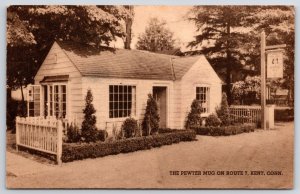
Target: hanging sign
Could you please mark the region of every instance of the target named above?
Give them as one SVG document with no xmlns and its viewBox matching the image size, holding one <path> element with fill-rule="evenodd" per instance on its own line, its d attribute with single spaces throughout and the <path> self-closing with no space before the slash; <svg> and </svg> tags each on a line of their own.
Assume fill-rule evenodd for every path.
<svg viewBox="0 0 300 194">
<path fill-rule="evenodd" d="M 282 49 L 278 49 L 276 50 L 271 50 L 267 51 L 267 78 L 283 78 L 283 51 Z"/>
</svg>

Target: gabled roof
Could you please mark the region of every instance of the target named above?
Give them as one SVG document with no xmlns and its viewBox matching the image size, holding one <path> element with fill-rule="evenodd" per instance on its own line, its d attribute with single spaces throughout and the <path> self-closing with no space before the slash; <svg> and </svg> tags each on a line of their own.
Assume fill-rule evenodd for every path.
<svg viewBox="0 0 300 194">
<path fill-rule="evenodd" d="M 205 57 L 198 56 L 182 57 L 153 53 L 145 51 L 118 49 L 108 48 L 98 49 L 89 45 L 85 45 L 73 42 L 64 41 L 62 42 L 57 42 L 58 44 L 63 50 L 68 57 L 77 68 L 83 76 L 93 76 L 102 77 L 123 78 L 146 79 L 169 80 L 181 79 L 193 65 L 199 60 Z"/>
</svg>

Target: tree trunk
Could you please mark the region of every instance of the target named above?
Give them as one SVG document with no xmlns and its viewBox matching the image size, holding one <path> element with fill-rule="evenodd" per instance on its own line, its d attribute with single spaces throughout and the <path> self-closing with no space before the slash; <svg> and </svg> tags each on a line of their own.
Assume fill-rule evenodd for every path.
<svg viewBox="0 0 300 194">
<path fill-rule="evenodd" d="M 132 35 L 132 29 L 133 17 L 127 17 L 125 20 L 126 29 L 126 33 L 125 37 L 124 46 L 125 49 L 130 49 L 128 50 L 132 49 L 130 47 Z M 133 13 L 133 6 L 125 6 L 126 10 L 127 8 L 128 10 L 132 15 Z"/>
<path fill-rule="evenodd" d="M 26 110 L 25 111 L 26 106 L 24 97 L 23 86 L 22 81 L 20 81 L 20 86 L 22 99 L 21 102 L 21 107 L 20 112 L 21 110 L 21 116 L 24 117 L 26 116 L 26 112 L 25 114 Z"/>
<path fill-rule="evenodd" d="M 228 39 L 227 38 L 226 45 L 226 56 L 227 60 L 226 77 L 226 92 L 229 106 L 230 105 L 232 104 L 231 85 L 232 79 L 231 75 L 232 69 L 232 65 L 230 47 L 230 29 L 230 22 L 227 22 L 226 27 L 226 31 Z"/>
</svg>

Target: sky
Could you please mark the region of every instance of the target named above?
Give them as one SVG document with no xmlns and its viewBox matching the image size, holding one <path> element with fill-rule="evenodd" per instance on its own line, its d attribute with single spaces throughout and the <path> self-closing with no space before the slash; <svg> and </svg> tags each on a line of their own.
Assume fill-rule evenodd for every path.
<svg viewBox="0 0 300 194">
<path fill-rule="evenodd" d="M 136 44 L 138 35 L 144 32 L 148 22 L 151 17 L 156 17 L 165 20 L 169 29 L 174 33 L 174 38 L 182 43 L 186 43 L 192 41 L 194 36 L 196 32 L 196 29 L 194 24 L 188 21 L 184 17 L 188 11 L 193 7 L 191 6 L 135 6 L 134 8 L 135 14 L 133 23 L 132 28 L 133 36 L 131 46 L 132 49 L 135 49 Z M 122 39 L 119 39 L 115 42 L 110 45 L 119 48 L 123 48 L 123 43 Z"/>
</svg>

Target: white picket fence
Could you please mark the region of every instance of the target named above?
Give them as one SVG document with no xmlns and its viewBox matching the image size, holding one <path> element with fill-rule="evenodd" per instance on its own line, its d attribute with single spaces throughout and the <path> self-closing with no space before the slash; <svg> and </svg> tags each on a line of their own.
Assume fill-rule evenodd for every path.
<svg viewBox="0 0 300 194">
<path fill-rule="evenodd" d="M 53 117 L 44 118 L 42 117 L 28 117 L 24 118 L 20 117 L 16 117 L 16 145 L 18 151 L 18 146 L 21 146 L 36 150 L 47 153 L 57 155 L 57 164 L 61 164 L 62 147 L 63 125 L 62 121 Z"/>
<path fill-rule="evenodd" d="M 261 119 L 261 107 L 259 106 L 251 106 L 237 105 L 233 105 L 229 107 L 230 115 L 231 120 L 235 122 L 240 122 L 242 121 L 244 123 L 258 123 Z"/>
</svg>

